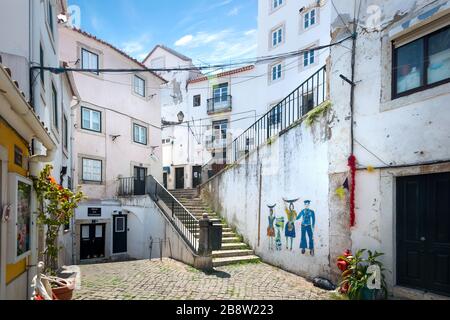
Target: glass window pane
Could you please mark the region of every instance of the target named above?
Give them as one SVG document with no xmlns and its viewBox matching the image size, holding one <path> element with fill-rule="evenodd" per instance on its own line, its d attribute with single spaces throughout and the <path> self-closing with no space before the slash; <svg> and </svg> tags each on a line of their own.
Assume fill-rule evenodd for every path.
<svg viewBox="0 0 450 320">
<path fill-rule="evenodd" d="M 441 32 L 434 35 L 429 38 L 429 54 L 428 79 L 428 84 L 431 84 L 450 78 L 450 29 Z"/>
<path fill-rule="evenodd" d="M 95 111 L 92 111 L 91 113 L 92 121 L 92 125 L 91 130 L 100 131 L 101 126 L 100 113 Z"/>
<path fill-rule="evenodd" d="M 89 69 L 89 55 L 87 51 L 86 50 L 82 50 L 82 68 L 85 69 Z"/>
<path fill-rule="evenodd" d="M 402 93 L 422 86 L 423 72 L 422 68 L 424 59 L 424 45 L 423 39 L 421 39 L 396 49 L 397 53 L 396 69 L 397 79 L 397 93 Z"/>
<path fill-rule="evenodd" d="M 82 114 L 82 127 L 85 129 L 89 129 L 90 127 L 90 114 L 89 110 L 83 109 Z"/>
</svg>

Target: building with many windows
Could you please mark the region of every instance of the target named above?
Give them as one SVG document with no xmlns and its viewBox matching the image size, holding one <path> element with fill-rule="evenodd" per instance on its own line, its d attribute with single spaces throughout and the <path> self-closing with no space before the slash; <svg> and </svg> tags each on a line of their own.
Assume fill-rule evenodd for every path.
<svg viewBox="0 0 450 320">
<path fill-rule="evenodd" d="M 311 49 L 327 45 L 331 42 L 330 27 L 331 4 L 329 0 L 303 0 L 299 1 L 285 0 L 258 0 L 258 45 L 257 56 L 262 57 L 285 54 L 300 51 L 301 53 L 263 63 L 257 64 L 258 74 L 267 73 L 267 77 L 259 84 L 266 89 L 260 91 L 258 95 L 260 107 L 268 111 L 274 107 L 284 98 L 325 64 L 329 55 L 329 48 L 318 50 Z M 303 100 L 312 100 L 311 92 L 304 92 Z M 279 110 L 274 109 L 274 118 L 278 117 Z"/>
<path fill-rule="evenodd" d="M 206 76 L 196 69 L 191 59 L 163 45 L 157 45 L 143 61 L 148 68 L 194 68 L 190 71 L 175 71 L 160 73 L 169 82 L 161 88 L 161 96 L 163 131 L 163 155 L 164 173 L 163 182 L 168 189 L 188 189 L 195 188 L 211 175 L 223 168 L 226 162 L 226 146 L 255 120 L 258 114 L 254 100 L 248 93 L 258 80 L 254 78 L 254 66 L 249 66 Z"/>
<path fill-rule="evenodd" d="M 81 186 L 83 191 L 88 198 L 77 210 L 75 219 L 72 225 L 74 262 L 86 259 L 101 259 L 125 255 L 138 258 L 143 256 L 139 250 L 133 251 L 133 238 L 127 241 L 130 232 L 138 238 L 142 235 L 132 230 L 131 224 L 138 225 L 142 223 L 137 216 L 123 210 L 120 201 L 116 201 L 119 185 L 119 178 L 131 177 L 129 182 L 134 194 L 146 194 L 145 179 L 150 174 L 161 181 L 162 177 L 161 118 L 159 87 L 166 82 L 163 78 L 151 72 L 144 71 L 145 66 L 118 49 L 92 35 L 77 29 L 61 26 L 59 32 L 61 39 L 61 55 L 65 61 L 71 61 L 70 66 L 88 71 L 73 75 L 79 91 L 80 99 L 72 109 L 74 125 L 74 139 L 78 142 L 73 146 L 74 168 L 74 186 Z M 142 69 L 142 72 L 110 73 L 98 72 L 103 68 L 126 69 Z"/>
<path fill-rule="evenodd" d="M 36 272 L 37 261 L 41 261 L 44 248 L 44 228 L 37 227 L 35 215 L 27 216 L 27 210 L 36 211 L 36 204 L 32 193 L 31 200 L 23 198 L 22 209 L 26 210 L 21 213 L 17 196 L 22 196 L 16 187 L 21 184 L 26 191 L 33 177 L 37 176 L 44 165 L 49 164 L 53 166 L 52 176 L 64 187 L 72 187 L 72 112 L 71 107 L 77 95 L 77 90 L 71 73 L 55 74 L 38 69 L 38 67 L 59 67 L 65 64 L 59 57 L 60 38 L 58 32 L 58 24 L 67 11 L 66 0 L 24 1 L 12 1 L 2 1 L 0 13 L 0 54 L 2 58 L 2 71 L 14 79 L 16 88 L 8 87 L 0 91 L 2 98 L 1 146 L 5 148 L 9 156 L 2 157 L 2 189 L 1 206 L 2 211 L 0 291 L 0 297 L 10 299 L 26 299 L 30 297 L 30 283 Z M 70 262 L 70 253 L 63 247 L 70 247 L 70 234 L 62 233 L 58 241 L 61 246 L 59 265 Z M 13 255 L 11 249 L 17 247 L 15 237 L 20 236 L 22 248 Z M 21 119 L 12 120 L 9 115 L 13 109 L 21 115 Z M 5 196 L 4 181 L 9 181 L 7 185 L 9 197 Z M 14 93 L 19 87 L 22 92 L 19 94 Z"/>
</svg>

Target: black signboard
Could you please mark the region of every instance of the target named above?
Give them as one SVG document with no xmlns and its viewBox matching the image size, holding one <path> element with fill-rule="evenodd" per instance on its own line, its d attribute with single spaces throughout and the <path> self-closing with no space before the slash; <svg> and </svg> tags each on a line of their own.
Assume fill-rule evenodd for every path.
<svg viewBox="0 0 450 320">
<path fill-rule="evenodd" d="M 88 208 L 88 216 L 91 217 L 101 217 L 101 208 Z"/>
</svg>

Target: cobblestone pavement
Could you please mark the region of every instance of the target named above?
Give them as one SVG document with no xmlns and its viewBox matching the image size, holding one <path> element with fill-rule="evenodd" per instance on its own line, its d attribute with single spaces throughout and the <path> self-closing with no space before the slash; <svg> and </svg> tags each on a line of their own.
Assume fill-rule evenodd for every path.
<svg viewBox="0 0 450 320">
<path fill-rule="evenodd" d="M 238 265 L 216 268 L 215 272 L 207 274 L 168 258 L 163 260 L 123 262 L 81 266 L 81 287 L 75 291 L 74 299 L 81 300 L 231 300 L 323 300 L 330 299 L 330 293 L 314 287 L 311 283 L 300 277 L 263 263 Z"/>
</svg>

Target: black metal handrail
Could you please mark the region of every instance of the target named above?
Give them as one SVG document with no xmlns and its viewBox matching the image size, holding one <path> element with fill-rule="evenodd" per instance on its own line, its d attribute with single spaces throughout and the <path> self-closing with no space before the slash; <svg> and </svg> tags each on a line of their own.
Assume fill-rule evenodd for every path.
<svg viewBox="0 0 450 320">
<path fill-rule="evenodd" d="M 327 95 L 326 66 L 323 66 L 285 98 L 264 115 L 232 142 L 227 148 L 227 163 L 235 163 L 243 156 L 256 149 L 265 143 L 271 138 L 283 131 L 287 129 L 312 110 L 327 100 Z"/>
<path fill-rule="evenodd" d="M 207 100 L 207 110 L 208 114 L 216 113 L 217 112 L 230 111 L 232 108 L 232 98 L 231 94 L 226 96 L 220 96 L 212 98 Z"/>
<path fill-rule="evenodd" d="M 194 252 L 198 253 L 199 220 L 191 213 L 159 182 L 152 176 L 147 176 L 145 179 L 145 195 L 149 195 L 151 199 L 155 202 L 170 221 L 180 235 L 186 242 Z M 135 182 L 137 178 L 131 177 L 133 178 L 119 178 L 119 186 L 118 195 L 124 197 L 134 196 L 143 194 L 136 194 Z M 167 209 L 160 205 L 159 201 L 161 201 L 165 204 Z"/>
</svg>

